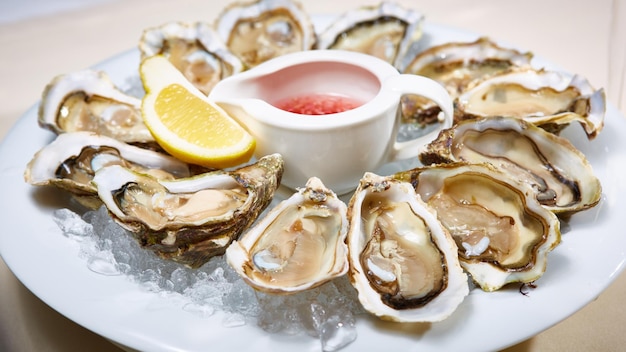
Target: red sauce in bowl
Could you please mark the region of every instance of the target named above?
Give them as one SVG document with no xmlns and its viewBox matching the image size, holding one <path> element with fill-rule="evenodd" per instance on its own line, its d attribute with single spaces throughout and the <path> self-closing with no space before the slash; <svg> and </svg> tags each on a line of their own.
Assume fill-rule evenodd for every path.
<svg viewBox="0 0 626 352">
<path fill-rule="evenodd" d="M 299 114 L 310 115 L 319 115 L 332 114 L 350 110 L 363 105 L 363 102 L 353 98 L 339 95 L 325 94 L 306 94 L 287 98 L 279 101 L 274 104 L 277 107 L 283 110 Z"/>
</svg>

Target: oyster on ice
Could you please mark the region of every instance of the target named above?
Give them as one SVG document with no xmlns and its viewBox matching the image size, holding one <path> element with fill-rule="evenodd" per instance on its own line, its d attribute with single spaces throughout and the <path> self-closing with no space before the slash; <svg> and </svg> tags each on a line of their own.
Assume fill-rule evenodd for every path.
<svg viewBox="0 0 626 352">
<path fill-rule="evenodd" d="M 275 57 L 294 52 L 312 49 L 316 40 L 316 36 L 313 24 L 309 16 L 304 10 L 299 2 L 291 0 L 257 0 L 252 2 L 237 2 L 227 6 L 217 18 L 215 25 L 216 30 L 219 36 L 233 54 L 240 58 L 246 68 L 250 68 Z"/>
<path fill-rule="evenodd" d="M 283 170 L 283 161 L 281 155 L 275 154 L 260 158 L 256 163 L 231 171 L 218 170 L 190 177 L 173 180 L 159 180 L 145 174 L 135 172 L 118 165 L 105 167 L 97 171 L 93 181 L 97 188 L 98 194 L 113 219 L 121 226 L 131 232 L 142 246 L 154 251 L 160 257 L 178 262 L 193 268 L 201 266 L 214 256 L 223 254 L 227 246 L 252 224 L 265 208 L 269 205 L 280 182 Z"/>
<path fill-rule="evenodd" d="M 509 70 L 514 67 L 530 67 L 532 57 L 532 53 L 519 51 L 515 49 L 502 47 L 485 36 L 471 42 L 449 42 L 431 47 L 421 52 L 408 64 L 403 73 L 415 74 L 424 76 L 432 79 L 443 85 L 454 100 L 472 81 Z M 403 116 L 408 120 L 414 120 L 423 124 L 433 121 L 440 110 L 437 105 L 425 98 L 415 95 L 404 95 L 403 100 Z"/>
<path fill-rule="evenodd" d="M 163 179 L 171 179 L 190 176 L 200 170 L 170 156 L 154 151 L 126 144 L 115 139 L 89 132 L 69 132 L 58 135 L 55 140 L 38 151 L 27 165 L 24 175 L 26 182 L 36 186 L 52 185 L 70 192 L 80 204 L 92 209 L 97 209 L 102 204 L 95 187 L 91 182 L 96 171 L 104 166 L 117 164 Z"/>
<path fill-rule="evenodd" d="M 346 12 L 334 21 L 323 31 L 318 35 L 317 49 L 335 49 L 356 51 L 372 55 L 388 62 L 397 68 L 402 70 L 408 57 L 416 50 L 415 45 L 422 36 L 422 24 L 424 17 L 421 13 L 411 9 L 406 9 L 395 3 L 389 2 L 383 2 L 376 6 L 365 6 Z"/>
<path fill-rule="evenodd" d="M 459 120 L 493 116 L 504 116 L 520 118 L 552 132 L 557 133 L 572 122 L 579 122 L 584 129 L 589 139 L 593 139 L 603 129 L 606 106 L 606 99 L 603 89 L 595 90 L 586 79 L 578 75 L 571 77 L 555 71 L 527 69 L 517 69 L 490 76 L 478 81 L 474 81 L 463 93 L 459 95 L 455 105 L 455 121 Z"/>
<path fill-rule="evenodd" d="M 443 320 L 453 313 L 469 292 L 467 277 L 460 266 L 455 242 L 438 220 L 433 210 L 420 199 L 410 183 L 403 182 L 369 173 L 365 173 L 348 206 L 349 231 L 348 242 L 350 267 L 349 272 L 350 280 L 358 292 L 358 298 L 365 309 L 382 319 L 400 322 L 431 322 Z"/>
<path fill-rule="evenodd" d="M 40 126 L 56 133 L 83 131 L 95 132 L 127 143 L 154 144 L 155 142 L 150 132 L 143 122 L 140 108 L 142 99 L 124 93 L 113 83 L 105 72 L 88 69 L 67 74 L 57 76 L 45 87 L 38 113 L 38 121 Z"/>
<path fill-rule="evenodd" d="M 594 207 L 600 200 L 602 191 L 600 182 L 593 171 L 585 156 L 566 139 L 548 132 L 527 122 L 514 118 L 496 117 L 462 121 L 449 129 L 443 130 L 435 140 L 431 142 L 419 156 L 421 162 L 426 165 L 434 163 L 445 163 L 459 161 L 478 163 L 487 162 L 515 178 L 531 186 L 538 201 L 546 208 L 558 214 L 568 214 Z"/>
<path fill-rule="evenodd" d="M 451 234 L 458 247 L 458 255 L 461 265 L 484 291 L 494 291 L 509 283 L 519 282 L 526 283 L 536 281 L 546 270 L 548 253 L 560 243 L 560 222 L 554 213 L 541 206 L 528 185 L 519 182 L 488 164 L 451 163 L 413 169 L 395 174 L 393 178 L 406 182 L 410 182 L 424 201 L 435 209 L 438 218 Z"/>
<path fill-rule="evenodd" d="M 230 245 L 226 251 L 226 258 L 231 267 L 250 285 L 258 290 L 271 293 L 288 294 L 298 292 L 318 286 L 334 278 L 344 275 L 348 271 L 347 248 L 344 241 L 347 235 L 346 205 L 330 190 L 326 188 L 318 178 L 313 177 L 308 180 L 305 188 L 301 188 L 290 197 L 277 205 L 253 227 Z"/>
<path fill-rule="evenodd" d="M 148 57 L 156 55 L 163 55 L 197 88 L 202 92 L 207 95 L 216 83 L 224 78 L 243 71 L 243 63 L 232 53 L 228 49 L 225 44 L 217 34 L 214 29 L 207 24 L 200 22 L 193 23 L 169 22 L 160 26 L 144 30 L 139 42 L 139 48 L 142 60 Z"/>
</svg>

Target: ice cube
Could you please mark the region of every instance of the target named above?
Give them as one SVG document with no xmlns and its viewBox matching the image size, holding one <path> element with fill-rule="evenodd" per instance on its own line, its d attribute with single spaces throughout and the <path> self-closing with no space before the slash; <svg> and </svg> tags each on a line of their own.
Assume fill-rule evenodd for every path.
<svg viewBox="0 0 626 352">
<path fill-rule="evenodd" d="M 101 251 L 96 253 L 88 259 L 88 263 L 87 265 L 90 270 L 99 274 L 110 276 L 121 275 L 120 271 L 116 268 L 116 263 L 111 252 L 107 251 Z"/>
<path fill-rule="evenodd" d="M 320 339 L 323 351 L 328 352 L 337 351 L 346 346 L 355 340 L 357 336 L 357 333 L 353 317 L 347 317 L 335 314 L 332 314 L 322 325 L 320 335 Z"/>
<path fill-rule="evenodd" d="M 223 326 L 228 328 L 237 327 L 241 326 L 246 325 L 246 320 L 244 315 L 237 313 L 227 313 L 222 322 Z"/>
<path fill-rule="evenodd" d="M 58 209 L 53 212 L 53 220 L 62 231 L 64 235 L 70 237 L 74 236 L 81 237 L 90 236 L 93 232 L 93 226 L 89 223 L 83 220 L 81 216 L 74 212 L 68 209 Z"/>
</svg>

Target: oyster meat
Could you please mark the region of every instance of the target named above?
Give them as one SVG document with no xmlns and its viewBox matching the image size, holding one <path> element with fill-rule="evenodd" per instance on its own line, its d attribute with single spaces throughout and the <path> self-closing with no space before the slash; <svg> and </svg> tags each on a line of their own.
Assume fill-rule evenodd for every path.
<svg viewBox="0 0 626 352">
<path fill-rule="evenodd" d="M 464 161 L 478 163 L 487 162 L 515 178 L 531 186 L 534 191 L 536 199 L 546 208 L 556 213 L 564 215 L 587 209 L 596 205 L 600 200 L 602 191 L 600 182 L 594 174 L 591 166 L 583 154 L 579 151 L 566 139 L 553 134 L 524 121 L 514 118 L 496 117 L 463 121 L 440 133 L 437 139 L 431 142 L 419 156 L 421 162 L 426 165 L 434 163 L 445 163 L 457 161 Z"/>
<path fill-rule="evenodd" d="M 102 168 L 96 172 L 93 182 L 96 186 L 99 196 L 114 220 L 124 228 L 132 232 L 142 246 L 152 250 L 160 257 L 178 262 L 193 268 L 201 266 L 214 256 L 223 254 L 227 246 L 252 224 L 265 208 L 269 205 L 280 182 L 283 170 L 283 161 L 281 155 L 275 154 L 260 158 L 256 163 L 231 171 L 217 170 L 187 178 L 172 180 L 162 180 L 115 165 Z"/>
<path fill-rule="evenodd" d="M 453 313 L 469 292 L 467 277 L 460 265 L 455 242 L 438 220 L 433 210 L 420 199 L 410 184 L 370 173 L 365 173 L 348 206 L 348 217 L 350 224 L 348 242 L 350 267 L 349 274 L 351 282 L 358 292 L 358 297 L 364 308 L 382 319 L 401 322 L 431 322 L 443 320 Z"/>
<path fill-rule="evenodd" d="M 406 9 L 395 3 L 389 2 L 382 2 L 376 6 L 365 6 L 346 12 L 335 20 L 318 36 L 317 49 L 335 49 L 356 51 L 372 55 L 384 60 L 402 70 L 406 60 L 416 49 L 416 44 L 422 36 L 422 25 L 424 17 L 421 13 L 411 9 Z"/>
<path fill-rule="evenodd" d="M 463 92 L 472 81 L 509 70 L 514 67 L 530 67 L 532 57 L 532 53 L 519 51 L 515 49 L 503 47 L 486 37 L 481 37 L 475 41 L 469 42 L 450 42 L 431 47 L 421 52 L 408 64 L 403 73 L 415 74 L 424 76 L 432 79 L 443 85 L 453 99 Z M 405 120 L 418 122 L 422 124 L 430 123 L 436 117 L 440 110 L 436 104 L 420 96 L 414 95 L 405 95 L 402 101 Z"/>
<path fill-rule="evenodd" d="M 191 166 L 170 156 L 154 151 L 126 144 L 115 139 L 89 132 L 69 132 L 58 135 L 55 140 L 38 151 L 27 165 L 24 175 L 26 182 L 36 186 L 52 185 L 68 191 L 77 199 L 79 203 L 91 209 L 95 209 L 102 205 L 95 186 L 91 182 L 96 171 L 104 166 L 116 164 L 163 179 L 170 179 L 188 177 L 201 170 L 197 167 Z"/>
<path fill-rule="evenodd" d="M 528 185 L 518 182 L 489 164 L 451 163 L 413 169 L 395 174 L 393 178 L 406 182 L 410 182 L 424 201 L 435 209 L 438 218 L 451 234 L 458 247 L 458 255 L 461 265 L 484 291 L 494 291 L 509 283 L 519 282 L 526 283 L 536 281 L 546 270 L 548 253 L 560 243 L 560 222 L 554 213 L 544 208 L 536 199 L 533 191 Z"/>
<path fill-rule="evenodd" d="M 595 90 L 586 79 L 577 75 L 570 77 L 555 71 L 528 69 L 517 69 L 490 76 L 482 80 L 474 81 L 456 100 L 455 121 L 474 118 L 494 116 L 505 116 L 519 118 L 556 133 L 561 130 L 572 122 L 579 122 L 584 129 L 589 139 L 593 139 L 603 129 L 606 106 L 606 99 L 603 89 Z"/>
<path fill-rule="evenodd" d="M 55 77 L 45 88 L 38 112 L 38 121 L 40 126 L 56 133 L 83 131 L 88 131 L 114 138 L 127 143 L 148 144 L 155 144 L 153 137 L 143 122 L 140 108 L 142 100 L 123 92 L 113 83 L 105 72 L 88 69 Z"/>
<path fill-rule="evenodd" d="M 313 177 L 308 180 L 306 186 L 276 206 L 253 227 L 230 245 L 226 251 L 227 261 L 244 280 L 254 288 L 265 292 L 285 294 L 298 292 L 318 286 L 334 278 L 344 275 L 348 271 L 347 248 L 344 242 L 347 235 L 346 205 L 330 190 L 326 188 L 318 178 Z"/>
<path fill-rule="evenodd" d="M 411 62 L 403 73 L 417 74 L 428 77 L 440 83 L 446 88 L 453 98 L 465 90 L 469 83 L 474 80 L 509 70 L 513 67 L 529 67 L 533 56 L 531 52 L 522 52 L 515 49 L 503 47 L 486 37 L 482 37 L 472 42 L 450 42 L 432 47 L 419 53 Z"/>
<path fill-rule="evenodd" d="M 237 2 L 227 6 L 217 18 L 215 25 L 216 30 L 219 36 L 233 54 L 240 58 L 246 68 L 253 67 L 272 58 L 289 53 L 312 49 L 316 40 L 316 36 L 313 24 L 309 16 L 299 2 L 291 0 L 258 0 L 251 2 Z"/>
<path fill-rule="evenodd" d="M 139 48 L 142 60 L 148 57 L 156 55 L 163 55 L 197 88 L 205 94 L 209 93 L 215 84 L 224 78 L 243 71 L 243 64 L 238 57 L 231 53 L 212 27 L 202 22 L 191 23 L 175 22 L 169 22 L 160 26 L 144 30 L 139 42 Z"/>
</svg>

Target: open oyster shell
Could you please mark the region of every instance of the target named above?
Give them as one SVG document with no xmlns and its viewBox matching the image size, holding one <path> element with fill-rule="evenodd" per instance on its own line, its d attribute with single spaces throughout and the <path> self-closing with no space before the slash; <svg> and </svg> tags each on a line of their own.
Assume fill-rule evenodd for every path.
<svg viewBox="0 0 626 352">
<path fill-rule="evenodd" d="M 252 228 L 231 244 L 226 251 L 227 261 L 246 282 L 256 289 L 267 292 L 284 294 L 295 293 L 318 286 L 334 278 L 344 275 L 348 271 L 347 248 L 344 242 L 347 235 L 346 205 L 330 190 L 326 188 L 318 178 L 313 177 L 309 179 L 305 187 L 277 205 Z"/>
<path fill-rule="evenodd" d="M 532 53 L 519 51 L 515 49 L 503 47 L 486 37 L 481 37 L 475 41 L 469 42 L 451 42 L 431 47 L 421 52 L 408 64 L 403 73 L 415 74 L 424 76 L 432 79 L 443 85 L 453 99 L 463 92 L 471 82 L 495 74 L 507 71 L 514 67 L 530 67 L 532 57 Z M 404 95 L 403 100 L 403 115 L 406 120 L 413 121 L 423 124 L 432 122 L 440 111 L 439 107 L 432 102 L 420 96 L 414 95 Z"/>
<path fill-rule="evenodd" d="M 389 2 L 382 2 L 376 6 L 365 6 L 346 12 L 334 21 L 318 36 L 317 49 L 335 49 L 357 51 L 372 55 L 384 60 L 402 70 L 406 61 L 417 48 L 413 47 L 422 36 L 422 24 L 424 17 L 421 13 L 411 9 L 406 9 L 395 3 Z"/>
<path fill-rule="evenodd" d="M 68 191 L 84 206 L 95 209 L 102 205 L 95 186 L 91 182 L 96 171 L 104 166 L 116 164 L 163 179 L 171 179 L 190 176 L 195 172 L 194 167 L 170 156 L 158 152 L 129 145 L 112 138 L 89 132 L 69 132 L 58 135 L 55 140 L 38 151 L 27 165 L 24 175 L 26 182 L 37 186 L 52 185 Z"/>
<path fill-rule="evenodd" d="M 522 182 L 531 186 L 538 201 L 549 210 L 562 215 L 570 214 L 595 206 L 600 200 L 602 191 L 600 183 L 585 156 L 566 139 L 555 135 L 522 120 L 514 118 L 497 117 L 462 121 L 449 129 L 443 130 L 435 140 L 431 142 L 419 156 L 421 162 L 426 165 L 434 163 L 447 163 L 457 161 L 464 161 L 478 163 L 487 162 Z"/>
<path fill-rule="evenodd" d="M 191 177 L 167 181 L 157 179 L 116 165 L 99 169 L 93 180 L 97 188 L 99 196 L 114 220 L 123 227 L 132 232 L 141 245 L 152 250 L 160 257 L 178 262 L 194 268 L 200 266 L 216 255 L 222 255 L 228 245 L 253 223 L 262 211 L 269 205 L 280 182 L 283 170 L 283 161 L 281 155 L 275 154 L 261 158 L 255 163 L 229 172 L 221 170 L 209 172 Z"/>
<path fill-rule="evenodd" d="M 595 90 L 586 79 L 577 75 L 571 77 L 555 71 L 528 69 L 517 69 L 486 77 L 485 79 L 473 82 L 458 98 L 455 105 L 455 120 L 494 116 L 505 116 L 519 118 L 556 133 L 561 130 L 572 122 L 577 122 L 582 125 L 589 139 L 593 139 L 603 128 L 606 105 L 606 99 L 603 89 Z"/>
<path fill-rule="evenodd" d="M 366 310 L 386 320 L 402 322 L 431 322 L 443 320 L 453 313 L 469 292 L 467 277 L 460 266 L 455 242 L 438 220 L 433 210 L 420 199 L 410 184 L 366 172 L 350 201 L 348 209 L 348 217 L 350 224 L 348 239 L 350 269 L 349 274 L 351 282 L 358 292 L 358 298 Z"/>
<path fill-rule="evenodd" d="M 560 243 L 560 222 L 554 213 L 542 207 L 536 199 L 533 190 L 527 185 L 519 182 L 488 164 L 451 163 L 413 169 L 395 174 L 393 178 L 406 182 L 410 182 L 424 201 L 435 209 L 438 218 L 451 234 L 457 245 L 461 266 L 471 275 L 473 280 L 485 291 L 494 291 L 509 283 L 519 282 L 526 283 L 536 281 L 546 270 L 548 253 Z"/>
<path fill-rule="evenodd" d="M 169 22 L 159 26 L 145 30 L 140 38 L 139 47 L 142 59 L 156 55 L 163 55 L 197 88 L 204 94 L 208 94 L 215 84 L 224 78 L 243 71 L 243 63 L 235 55 L 230 52 L 213 28 L 207 24 L 200 22 L 193 23 Z"/>
<path fill-rule="evenodd" d="M 247 68 L 253 67 L 272 58 L 289 53 L 312 49 L 315 43 L 316 36 L 313 24 L 309 16 L 299 2 L 291 0 L 258 0 L 250 2 L 237 2 L 227 6 L 217 18 L 215 25 L 216 30 L 219 36 L 233 54 L 240 58 Z"/>
<path fill-rule="evenodd" d="M 105 72 L 88 69 L 55 77 L 45 88 L 42 97 L 38 112 L 38 121 L 40 126 L 56 133 L 83 131 L 88 131 L 111 137 L 127 143 L 154 144 L 155 142 L 151 134 L 143 122 L 140 109 L 141 103 L 140 99 L 122 92 L 110 79 Z"/>
<path fill-rule="evenodd" d="M 471 81 L 505 71 L 513 67 L 529 67 L 533 56 L 531 52 L 522 52 L 518 50 L 501 46 L 486 37 L 482 37 L 472 42 L 450 42 L 432 47 L 418 54 L 402 72 L 406 73 L 415 74 L 428 77 L 442 84 L 454 98 L 463 91 Z"/>
</svg>

